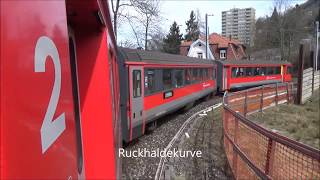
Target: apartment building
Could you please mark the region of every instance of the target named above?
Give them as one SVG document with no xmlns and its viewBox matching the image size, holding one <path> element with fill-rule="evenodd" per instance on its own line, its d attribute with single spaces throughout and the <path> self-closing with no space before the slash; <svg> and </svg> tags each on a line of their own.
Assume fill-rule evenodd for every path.
<svg viewBox="0 0 320 180">
<path fill-rule="evenodd" d="M 234 8 L 227 11 L 223 11 L 222 14 L 222 36 L 230 38 L 239 40 L 239 41 L 247 46 L 252 46 L 254 45 L 255 23 L 255 9 L 253 8 L 246 8 L 242 9 L 236 8 Z"/>
</svg>

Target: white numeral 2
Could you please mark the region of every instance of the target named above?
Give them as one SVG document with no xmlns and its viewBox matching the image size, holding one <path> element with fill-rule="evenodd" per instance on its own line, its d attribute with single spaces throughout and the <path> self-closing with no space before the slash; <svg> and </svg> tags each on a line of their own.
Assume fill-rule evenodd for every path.
<svg viewBox="0 0 320 180">
<path fill-rule="evenodd" d="M 45 72 L 45 66 L 47 57 L 49 56 L 52 58 L 54 65 L 55 76 L 53 88 L 49 103 L 40 131 L 41 137 L 42 153 L 44 154 L 49 147 L 50 147 L 66 128 L 65 121 L 65 113 L 63 113 L 53 120 L 60 94 L 61 84 L 61 66 L 58 51 L 53 41 L 49 37 L 43 36 L 38 39 L 35 49 L 35 72 Z"/>
</svg>

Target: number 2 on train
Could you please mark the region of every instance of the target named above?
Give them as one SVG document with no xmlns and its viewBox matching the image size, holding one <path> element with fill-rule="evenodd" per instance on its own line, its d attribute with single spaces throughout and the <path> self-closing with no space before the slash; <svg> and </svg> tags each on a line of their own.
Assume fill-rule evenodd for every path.
<svg viewBox="0 0 320 180">
<path fill-rule="evenodd" d="M 61 67 L 58 50 L 53 41 L 49 37 L 43 36 L 38 39 L 35 49 L 35 56 L 34 58 L 35 64 L 34 68 L 35 72 L 46 72 L 45 66 L 46 62 L 48 56 L 50 56 L 53 61 L 54 65 L 54 75 L 55 75 L 53 88 L 49 103 L 44 118 L 41 128 L 40 132 L 41 138 L 42 153 L 44 154 L 52 144 L 53 144 L 66 128 L 65 119 L 65 114 L 64 112 L 55 119 L 53 120 L 54 115 L 56 110 L 60 94 L 61 84 Z"/>
</svg>

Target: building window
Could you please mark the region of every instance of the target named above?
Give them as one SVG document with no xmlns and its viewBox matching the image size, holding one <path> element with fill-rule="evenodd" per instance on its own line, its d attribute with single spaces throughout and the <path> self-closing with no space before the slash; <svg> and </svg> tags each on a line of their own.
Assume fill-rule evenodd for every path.
<svg viewBox="0 0 320 180">
<path fill-rule="evenodd" d="M 202 59 L 203 57 L 203 53 L 197 53 L 198 57 L 198 58 Z"/>
<path fill-rule="evenodd" d="M 226 50 L 220 50 L 220 59 L 226 59 Z"/>
</svg>

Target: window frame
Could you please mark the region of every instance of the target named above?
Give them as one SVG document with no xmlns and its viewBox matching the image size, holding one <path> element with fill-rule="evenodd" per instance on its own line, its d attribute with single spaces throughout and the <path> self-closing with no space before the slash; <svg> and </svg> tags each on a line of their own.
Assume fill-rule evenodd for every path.
<svg viewBox="0 0 320 180">
<path fill-rule="evenodd" d="M 142 92 L 141 79 L 142 77 L 141 70 L 135 69 L 133 70 L 132 71 L 132 96 L 133 98 L 137 98 L 142 97 Z M 137 90 L 139 84 L 140 84 L 140 93 L 138 96 L 137 93 L 138 91 L 135 91 L 135 89 Z M 138 72 L 140 75 L 140 80 L 136 79 L 137 76 L 135 72 Z M 141 82 L 139 83 L 137 82 Z"/>
<path fill-rule="evenodd" d="M 144 71 L 144 89 L 145 95 L 149 95 L 155 93 L 159 91 L 161 91 L 161 90 L 157 88 L 156 79 L 157 70 L 154 68 L 145 68 Z M 153 71 L 153 86 L 154 86 L 152 90 L 150 90 L 149 85 L 149 76 L 148 71 Z M 145 86 L 148 85 L 147 87 Z"/>
<path fill-rule="evenodd" d="M 223 49 L 222 49 L 220 50 L 219 51 L 220 59 L 226 59 L 227 54 L 227 50 Z M 224 55 L 224 56 L 221 55 L 225 54 Z"/>
<path fill-rule="evenodd" d="M 192 83 L 192 68 L 185 68 L 184 78 L 185 82 L 184 80 L 185 87 L 187 85 L 191 85 Z M 186 77 L 189 76 L 189 80 L 187 81 L 188 78 Z"/>
<path fill-rule="evenodd" d="M 173 74 L 174 84 L 174 88 L 180 88 L 185 86 L 184 79 L 184 69 L 182 68 L 175 68 L 173 73 L 174 75 Z M 181 77 L 182 83 L 179 87 L 178 85 L 177 76 L 177 73 L 180 73 Z"/>
<path fill-rule="evenodd" d="M 173 80 L 173 70 L 175 69 L 171 68 L 163 68 L 162 71 L 162 85 L 163 89 L 162 90 L 166 91 L 174 88 L 173 85 L 174 87 Z M 171 84 L 170 87 L 167 88 L 165 85 L 164 81 L 165 71 L 169 71 Z"/>
<path fill-rule="evenodd" d="M 281 66 L 231 66 L 231 78 L 235 78 L 252 77 L 263 76 L 280 75 L 281 73 Z M 233 67 L 234 68 L 239 68 L 237 69 L 244 68 L 243 71 L 244 75 L 238 77 L 236 73 L 234 77 Z M 246 75 L 247 70 L 246 69 L 248 68 L 252 68 L 251 71 L 252 75 L 248 76 L 249 75 Z M 268 68 L 269 69 L 272 69 L 272 73 L 271 74 L 267 73 Z M 255 74 L 255 71 L 258 67 L 259 69 L 258 75 Z M 276 73 L 276 69 L 278 68 L 279 69 L 279 73 Z M 264 73 L 262 76 L 262 72 Z"/>
</svg>

